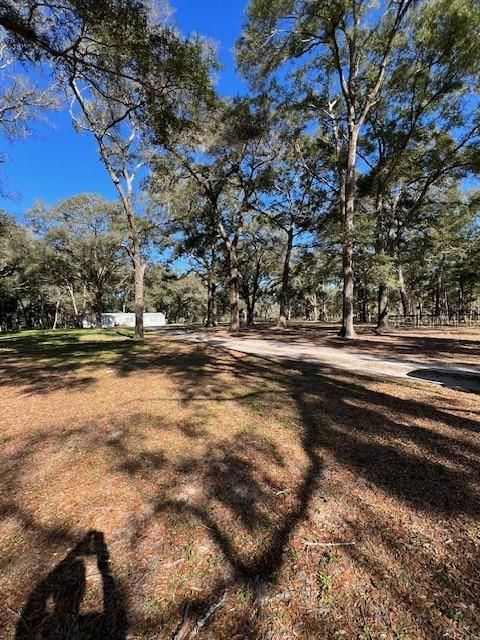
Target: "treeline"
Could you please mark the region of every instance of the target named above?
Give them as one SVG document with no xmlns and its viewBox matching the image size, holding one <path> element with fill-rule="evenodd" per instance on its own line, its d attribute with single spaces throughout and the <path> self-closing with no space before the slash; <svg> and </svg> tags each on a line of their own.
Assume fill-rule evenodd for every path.
<svg viewBox="0 0 480 640">
<path fill-rule="evenodd" d="M 49 207 L 40 203 L 27 213 L 25 225 L 5 213 L 0 213 L 0 326 L 2 330 L 67 327 L 81 327 L 84 316 L 92 316 L 100 327 L 102 312 L 134 310 L 134 281 L 125 246 L 126 232 L 119 223 L 118 204 L 93 194 L 80 194 Z M 354 253 L 358 279 L 355 301 L 355 320 L 363 323 L 378 322 L 378 293 L 384 283 L 388 286 L 388 310 L 411 324 L 425 320 L 465 322 L 479 319 L 480 284 L 477 267 L 480 248 L 480 236 L 477 225 L 477 203 L 474 192 L 467 196 L 448 192 L 449 201 L 437 200 L 430 223 L 411 231 L 397 245 L 392 258 L 380 260 L 375 250 L 375 219 L 367 212 L 362 217 L 362 238 Z M 290 250 L 288 231 L 279 232 L 266 218 L 263 225 L 255 217 L 243 230 L 238 241 L 240 322 L 304 320 L 335 322 L 342 317 L 342 272 L 338 245 L 335 241 L 318 245 L 305 231 L 296 235 L 289 254 L 288 275 L 288 295 L 284 297 L 285 260 Z M 210 263 L 202 248 L 202 243 L 192 235 L 192 229 L 179 232 L 179 221 L 172 216 L 159 227 L 146 229 L 142 237 L 142 254 L 147 265 L 145 277 L 145 310 L 164 312 L 171 323 L 204 323 L 210 326 L 229 321 L 229 263 L 216 238 L 213 244 L 214 261 Z M 321 237 L 328 235 L 323 227 Z"/>
<path fill-rule="evenodd" d="M 95 218 L 75 228 L 74 216 L 64 214 L 65 204 L 28 213 L 33 236 L 5 218 L 3 237 L 12 229 L 38 252 L 22 282 L 39 278 L 35 265 L 52 277 L 64 253 L 83 257 L 81 246 L 97 223 L 94 211 L 110 221 L 101 231 L 103 245 L 96 259 L 72 283 L 47 283 L 64 297 L 36 298 L 37 318 L 67 315 L 68 299 L 75 319 L 87 305 L 98 315 L 103 304 L 136 310 L 136 338 L 142 338 L 144 306 L 165 311 L 170 319 L 200 319 L 213 326 L 227 309 L 232 332 L 242 323 L 275 316 L 282 327 L 291 317 L 341 321 L 341 336 L 354 338 L 354 321 L 375 321 L 379 332 L 387 328 L 390 314 L 464 318 L 478 310 L 480 292 L 477 265 L 479 253 L 478 197 L 473 187 L 479 168 L 480 123 L 476 88 L 479 79 L 480 9 L 475 0 L 402 0 L 372 4 L 361 0 L 315 1 L 251 0 L 236 52 L 239 68 L 250 84 L 250 95 L 225 100 L 215 93 L 212 79 L 217 69 L 215 50 L 199 37 L 184 38 L 166 16 L 153 11 L 151 3 L 134 0 L 109 0 L 37 4 L 23 0 L 0 5 L 0 20 L 9 64 L 4 65 L 2 126 L 9 136 L 24 135 L 32 118 L 47 107 L 68 105 L 75 128 L 95 139 L 99 154 L 118 194 L 118 204 L 96 202 L 89 214 L 86 203 L 81 215 Z M 23 83 L 16 99 L 8 82 L 18 64 L 48 69 L 54 76 L 50 91 Z M 167 300 L 171 285 L 195 281 L 198 296 L 169 313 Z M 165 258 L 180 260 L 185 276 L 166 275 Z M 117 261 L 104 272 L 99 264 L 108 257 Z"/>
<path fill-rule="evenodd" d="M 132 311 L 134 307 L 134 282 L 128 255 L 124 249 L 125 231 L 119 224 L 118 203 L 108 201 L 98 195 L 82 194 L 48 207 L 39 203 L 27 215 L 26 223 L 22 224 L 4 212 L 0 212 L 0 327 L 2 331 L 40 328 L 81 327 L 85 317 L 93 317 L 97 326 L 101 326 L 101 313 L 113 311 Z M 145 234 L 141 249 L 145 256 L 149 256 L 150 266 L 146 279 L 145 301 L 147 311 L 164 311 L 171 322 L 202 322 L 205 316 L 206 301 L 205 288 L 199 277 L 193 273 L 181 274 L 166 265 L 153 262 L 154 242 L 151 234 Z"/>
</svg>

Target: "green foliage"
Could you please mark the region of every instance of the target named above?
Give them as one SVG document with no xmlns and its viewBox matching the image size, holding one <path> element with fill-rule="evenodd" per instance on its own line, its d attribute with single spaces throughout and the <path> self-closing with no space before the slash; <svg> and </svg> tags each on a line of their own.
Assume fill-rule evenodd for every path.
<svg viewBox="0 0 480 640">
<path fill-rule="evenodd" d="M 162 311 L 171 323 L 185 322 L 192 323 L 203 322 L 206 314 L 206 296 L 205 287 L 198 275 L 191 273 L 180 275 L 170 269 L 166 269 L 160 265 L 155 265 L 150 268 L 146 276 L 146 293 L 145 297 L 147 310 Z"/>
<path fill-rule="evenodd" d="M 81 297 L 87 295 L 89 310 L 99 314 L 103 312 L 107 299 L 111 301 L 115 298 L 124 283 L 129 279 L 126 261 L 126 254 L 122 248 L 123 236 L 116 226 L 118 205 L 93 194 L 81 194 L 60 202 L 53 207 L 47 207 L 39 202 L 28 214 L 29 220 L 41 239 L 44 250 L 43 259 L 49 270 L 51 283 L 64 290 L 70 295 L 74 315 L 78 317 Z"/>
<path fill-rule="evenodd" d="M 258 93 L 226 100 L 216 96 L 210 76 L 218 67 L 214 48 L 200 36 L 183 37 L 166 13 L 155 13 L 153 4 L 139 0 L 67 0 L 61 3 L 20 0 L 0 4 L 0 24 L 6 36 L 6 52 L 18 62 L 44 66 L 69 93 L 75 126 L 94 135 L 101 157 L 119 195 L 119 205 L 85 193 L 51 207 L 37 204 L 29 217 L 34 234 L 6 214 L 0 215 L 0 317 L 4 328 L 76 323 L 83 311 L 133 307 L 132 264 L 136 270 L 137 306 L 141 291 L 139 274 L 146 268 L 145 308 L 164 311 L 171 321 L 201 322 L 226 308 L 226 295 L 241 296 L 251 322 L 257 304 L 263 318 L 274 315 L 280 300 L 296 318 L 336 319 L 341 309 L 342 248 L 351 251 L 355 273 L 357 311 L 367 318 L 375 305 L 379 287 L 389 289 L 391 306 L 409 297 L 412 306 L 444 314 L 478 308 L 478 194 L 462 192 L 462 180 L 479 174 L 479 100 L 474 90 L 479 73 L 480 9 L 477 0 L 400 0 L 394 4 L 315 0 L 250 0 L 244 31 L 237 45 L 238 65 Z M 41 108 L 57 106 L 57 96 L 15 78 L 5 66 L 0 123 L 8 136 L 25 135 Z M 347 225 L 347 194 L 355 216 Z M 181 273 L 163 264 L 181 264 Z"/>
<path fill-rule="evenodd" d="M 53 313 L 55 294 L 52 290 L 43 258 L 43 249 L 40 243 L 36 241 L 25 227 L 17 223 L 14 218 L 3 212 L 0 215 L 0 324 L 3 330 L 11 330 L 25 326 L 33 327 L 36 323 L 36 318 L 40 318 L 40 324 L 50 318 Z"/>
</svg>

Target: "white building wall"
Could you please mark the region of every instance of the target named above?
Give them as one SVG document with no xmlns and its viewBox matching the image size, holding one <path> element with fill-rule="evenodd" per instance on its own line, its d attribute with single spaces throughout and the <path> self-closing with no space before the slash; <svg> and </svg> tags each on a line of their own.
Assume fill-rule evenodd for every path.
<svg viewBox="0 0 480 640">
<path fill-rule="evenodd" d="M 135 327 L 135 313 L 129 313 L 115 312 L 113 313 L 102 313 L 102 328 L 125 327 Z M 165 314 L 158 312 L 152 313 L 144 313 L 144 327 L 156 327 L 166 325 L 166 319 Z M 93 316 L 86 316 L 83 320 L 83 328 L 91 328 L 95 326 L 95 320 Z"/>
<path fill-rule="evenodd" d="M 145 312 L 143 318 L 145 327 L 153 327 L 162 326 L 166 325 L 166 318 L 164 313 L 158 312 Z"/>
</svg>

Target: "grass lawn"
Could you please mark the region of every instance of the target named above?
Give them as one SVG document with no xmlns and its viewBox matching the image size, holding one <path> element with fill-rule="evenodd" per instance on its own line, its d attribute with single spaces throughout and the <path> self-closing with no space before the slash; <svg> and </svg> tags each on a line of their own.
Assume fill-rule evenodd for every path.
<svg viewBox="0 0 480 640">
<path fill-rule="evenodd" d="M 150 335 L 143 345 L 132 341 L 129 332 L 55 331 L 0 337 L 1 426 L 0 431 L 0 639 L 202 639 L 214 640 L 317 638 L 355 640 L 480 639 L 479 395 L 410 380 L 384 380 L 343 373 L 324 375 L 319 369 L 282 366 L 271 361 Z"/>
</svg>

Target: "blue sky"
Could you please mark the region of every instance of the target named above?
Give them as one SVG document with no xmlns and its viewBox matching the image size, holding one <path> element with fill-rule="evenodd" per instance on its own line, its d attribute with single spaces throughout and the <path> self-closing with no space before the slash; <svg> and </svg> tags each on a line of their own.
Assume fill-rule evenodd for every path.
<svg viewBox="0 0 480 640">
<path fill-rule="evenodd" d="M 99 159 L 95 143 L 90 136 L 77 134 L 73 129 L 68 112 L 47 113 L 47 123 L 36 124 L 34 136 L 11 143 L 0 138 L 0 151 L 6 154 L 6 162 L 2 166 L 2 178 L 5 190 L 16 195 L 14 199 L 0 198 L 0 207 L 20 218 L 38 197 L 49 204 L 81 192 L 96 192 L 115 199 L 116 193 Z M 235 72 L 233 53 L 234 44 L 241 32 L 247 0 L 170 0 L 178 25 L 185 34 L 197 32 L 215 40 L 218 44 L 218 54 L 223 67 L 219 77 L 219 91 L 224 95 L 234 95 L 245 90 L 245 86 Z"/>
</svg>

